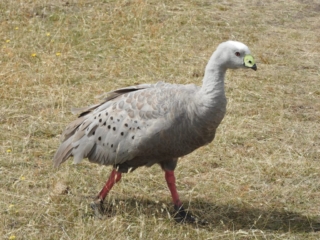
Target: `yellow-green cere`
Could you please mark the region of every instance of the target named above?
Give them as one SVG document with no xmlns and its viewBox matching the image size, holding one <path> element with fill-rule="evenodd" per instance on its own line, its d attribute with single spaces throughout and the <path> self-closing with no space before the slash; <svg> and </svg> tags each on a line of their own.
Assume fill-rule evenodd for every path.
<svg viewBox="0 0 320 240">
<path fill-rule="evenodd" d="M 252 55 L 248 54 L 249 55 L 245 55 L 244 60 L 244 65 L 247 67 L 251 68 L 255 65 L 255 61 Z"/>
</svg>

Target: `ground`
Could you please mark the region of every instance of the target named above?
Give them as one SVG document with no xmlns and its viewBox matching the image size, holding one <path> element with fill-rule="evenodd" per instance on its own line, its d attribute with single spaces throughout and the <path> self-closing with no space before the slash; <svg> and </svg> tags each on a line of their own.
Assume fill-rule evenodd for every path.
<svg viewBox="0 0 320 240">
<path fill-rule="evenodd" d="M 84 0 L 57 1 L 35 0 L 31 1 L 3 0 L 0 4 L 0 84 L 1 88 L 0 139 L 0 206 L 1 218 L 0 235 L 6 239 L 319 239 L 320 221 L 320 135 L 319 67 L 320 57 L 320 3 L 316 0 L 296 0 L 266 1 L 254 0 L 218 1 L 100 0 L 96 1 Z M 59 137 L 65 126 L 76 117 L 69 112 L 72 107 L 81 107 L 98 102 L 97 96 L 113 89 L 141 83 L 153 83 L 161 80 L 173 83 L 201 85 L 205 65 L 219 43 L 228 39 L 241 41 L 248 45 L 257 62 L 258 71 L 244 70 L 228 71 L 226 78 L 227 114 L 220 126 L 213 142 L 180 159 L 176 170 L 177 186 L 186 208 L 209 223 L 204 226 L 175 223 L 171 216 L 173 209 L 163 174 L 159 167 L 141 168 L 130 174 L 125 174 L 120 183 L 115 186 L 106 200 L 109 210 L 104 219 L 95 219 L 89 206 L 92 199 L 101 189 L 112 169 L 84 161 L 76 166 L 69 160 L 58 169 L 54 169 L 51 160 L 59 144 Z"/>
</svg>

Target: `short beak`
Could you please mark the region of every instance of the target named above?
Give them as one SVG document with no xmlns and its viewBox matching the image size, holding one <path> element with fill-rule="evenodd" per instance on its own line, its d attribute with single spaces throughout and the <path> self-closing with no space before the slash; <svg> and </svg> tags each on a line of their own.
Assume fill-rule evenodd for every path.
<svg viewBox="0 0 320 240">
<path fill-rule="evenodd" d="M 251 68 L 252 69 L 256 71 L 257 69 L 257 67 L 255 63 Z"/>
</svg>

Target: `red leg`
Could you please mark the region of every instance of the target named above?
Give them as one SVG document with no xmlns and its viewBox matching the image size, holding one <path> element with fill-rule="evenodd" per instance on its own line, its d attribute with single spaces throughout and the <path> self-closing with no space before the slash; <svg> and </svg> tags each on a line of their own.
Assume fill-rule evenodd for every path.
<svg viewBox="0 0 320 240">
<path fill-rule="evenodd" d="M 176 187 L 175 180 L 174 171 L 165 170 L 165 178 L 167 182 L 168 187 L 171 193 L 173 202 L 175 206 L 180 207 L 182 206 L 182 204 L 179 198 L 179 196 Z"/>
<path fill-rule="evenodd" d="M 111 173 L 111 174 L 105 185 L 99 194 L 98 197 L 101 202 L 103 202 L 105 198 L 111 189 L 114 185 L 116 183 L 121 179 L 121 172 L 119 172 L 114 169 Z"/>
<path fill-rule="evenodd" d="M 175 181 L 174 171 L 166 170 L 165 171 L 165 178 L 167 182 L 168 187 L 171 193 L 173 202 L 174 204 L 174 208 L 176 211 L 174 218 L 177 222 L 187 222 L 192 223 L 196 222 L 196 218 L 190 213 L 185 210 L 182 205 L 182 202 L 180 201 L 178 193 L 176 188 Z"/>
</svg>

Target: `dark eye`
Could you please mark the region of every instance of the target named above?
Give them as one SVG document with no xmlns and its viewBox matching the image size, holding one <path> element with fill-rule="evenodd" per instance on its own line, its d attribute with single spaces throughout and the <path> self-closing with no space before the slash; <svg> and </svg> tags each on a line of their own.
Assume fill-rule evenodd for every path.
<svg viewBox="0 0 320 240">
<path fill-rule="evenodd" d="M 235 55 L 238 57 L 241 55 L 240 52 L 236 52 Z"/>
</svg>

